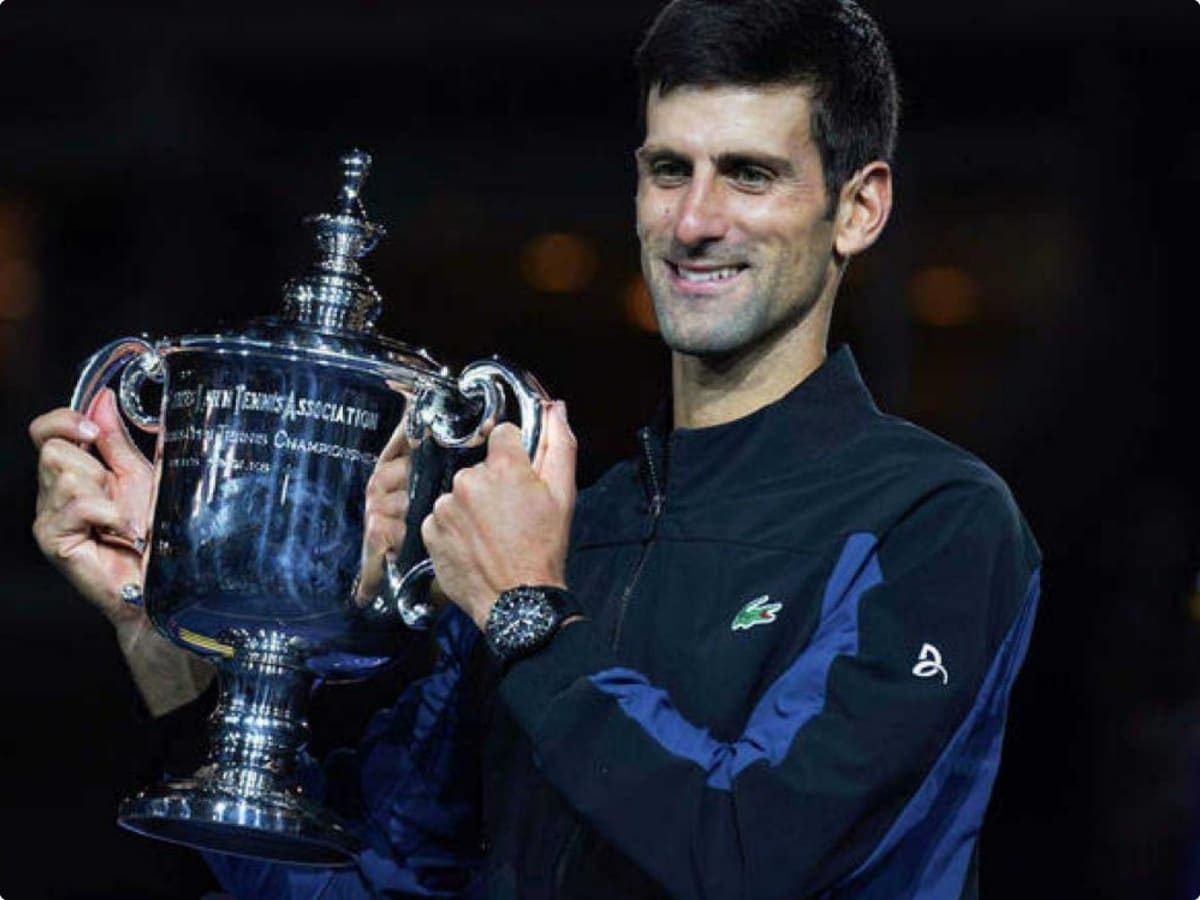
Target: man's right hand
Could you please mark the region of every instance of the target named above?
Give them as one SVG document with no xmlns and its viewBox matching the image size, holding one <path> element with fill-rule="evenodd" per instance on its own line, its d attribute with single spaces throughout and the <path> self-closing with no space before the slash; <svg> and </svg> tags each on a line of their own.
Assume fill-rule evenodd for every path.
<svg viewBox="0 0 1200 900">
<path fill-rule="evenodd" d="M 64 407 L 35 418 L 28 429 L 39 454 L 37 512 L 32 531 L 41 550 L 81 594 L 102 612 L 120 632 L 145 620 L 144 610 L 121 601 L 121 588 L 128 584 L 141 585 L 141 550 L 146 532 L 153 478 L 152 466 L 133 443 L 118 412 L 113 393 L 106 389 L 97 396 L 88 416 Z M 99 451 L 99 460 L 87 450 L 91 444 Z"/>
<path fill-rule="evenodd" d="M 142 559 L 153 487 L 153 468 L 130 438 L 117 409 L 114 394 L 106 389 L 97 396 L 87 416 L 63 407 L 34 419 L 28 430 L 39 452 L 37 512 L 32 531 L 41 550 L 74 587 L 113 624 L 119 645 L 149 711 L 157 717 L 198 696 L 214 676 L 211 665 L 160 636 L 141 607 L 130 605 L 120 598 L 125 585 L 142 586 Z M 94 445 L 101 459 L 93 457 L 87 447 Z"/>
</svg>

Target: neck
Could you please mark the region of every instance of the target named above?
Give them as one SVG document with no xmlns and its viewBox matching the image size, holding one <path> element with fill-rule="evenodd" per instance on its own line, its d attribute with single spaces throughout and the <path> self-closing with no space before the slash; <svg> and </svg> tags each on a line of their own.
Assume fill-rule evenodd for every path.
<svg viewBox="0 0 1200 900">
<path fill-rule="evenodd" d="M 818 302 L 803 320 L 771 340 L 767 340 L 732 357 L 716 359 L 672 353 L 673 414 L 674 424 L 676 428 L 702 428 L 723 424 L 746 416 L 786 395 L 821 365 L 825 359 L 832 302 Z"/>
</svg>

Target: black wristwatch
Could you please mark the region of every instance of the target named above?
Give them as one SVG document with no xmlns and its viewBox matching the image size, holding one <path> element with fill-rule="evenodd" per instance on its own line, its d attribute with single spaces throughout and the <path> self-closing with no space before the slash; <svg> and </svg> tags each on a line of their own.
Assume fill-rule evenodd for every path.
<svg viewBox="0 0 1200 900">
<path fill-rule="evenodd" d="M 547 643 L 553 636 L 565 619 L 582 613 L 569 590 L 549 585 L 522 585 L 502 592 L 493 606 L 485 624 L 484 635 L 492 652 L 504 665 L 525 656 Z"/>
</svg>

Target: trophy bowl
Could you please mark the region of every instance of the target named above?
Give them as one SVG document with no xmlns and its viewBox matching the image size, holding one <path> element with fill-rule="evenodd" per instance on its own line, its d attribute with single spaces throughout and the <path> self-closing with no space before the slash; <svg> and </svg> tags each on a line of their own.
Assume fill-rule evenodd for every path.
<svg viewBox="0 0 1200 900">
<path fill-rule="evenodd" d="M 208 762 L 196 775 L 151 786 L 121 803 L 117 821 L 134 832 L 207 850 L 312 865 L 347 865 L 363 845 L 350 827 L 306 796 L 298 775 L 299 752 L 309 734 L 305 710 L 314 679 L 355 681 L 398 660 L 413 630 L 427 627 L 435 612 L 428 598 L 433 570 L 420 537 L 420 523 L 457 470 L 480 458 L 488 430 L 502 420 L 516 423 L 531 456 L 540 438 L 545 393 L 532 376 L 495 358 L 472 363 L 455 376 L 424 351 L 374 333 L 381 299 L 357 262 L 373 248 L 384 229 L 367 219 L 360 197 L 371 157 L 356 150 L 341 158 L 343 181 L 335 212 L 311 218 L 320 252 L 317 264 L 285 287 L 283 312 L 226 332 L 159 339 L 123 338 L 106 345 L 85 363 L 72 399 L 73 408 L 86 412 L 103 387 L 117 381 L 120 408 L 137 427 L 156 435 L 152 524 L 143 551 L 143 582 L 122 589 L 124 601 L 144 606 L 153 625 L 175 644 L 214 660 L 219 672 L 219 701 L 213 714 Z M 368 603 L 355 602 L 364 541 L 364 508 L 368 481 L 388 443 L 402 438 L 410 444 L 409 509 L 404 543 L 387 554 L 383 591 Z"/>
</svg>

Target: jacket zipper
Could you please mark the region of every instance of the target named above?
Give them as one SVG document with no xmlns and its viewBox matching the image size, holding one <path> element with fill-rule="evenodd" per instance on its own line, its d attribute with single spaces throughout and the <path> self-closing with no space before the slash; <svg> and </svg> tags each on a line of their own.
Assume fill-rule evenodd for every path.
<svg viewBox="0 0 1200 900">
<path fill-rule="evenodd" d="M 578 823 L 573 825 L 568 839 L 561 852 L 557 862 L 555 872 L 553 897 L 562 897 L 568 861 L 582 834 L 582 826 Z"/>
<path fill-rule="evenodd" d="M 651 518 L 650 531 L 644 541 L 638 561 L 620 599 L 611 644 L 612 649 L 616 649 L 619 645 L 623 624 L 630 601 L 648 557 L 651 544 L 656 533 L 658 521 L 662 512 L 665 500 L 654 452 L 650 429 L 644 427 L 638 433 L 647 467 L 650 492 L 650 514 Z"/>
<path fill-rule="evenodd" d="M 665 499 L 651 441 L 651 431 L 644 427 L 638 434 L 647 468 L 650 491 L 649 507 L 651 520 L 650 531 L 644 540 L 638 561 L 620 597 L 617 616 L 610 646 L 615 650 L 618 646 L 624 619 L 631 597 L 646 563 L 664 505 Z M 575 824 L 557 862 L 554 881 L 554 896 L 561 897 L 569 859 L 582 836 L 582 825 Z"/>
</svg>

